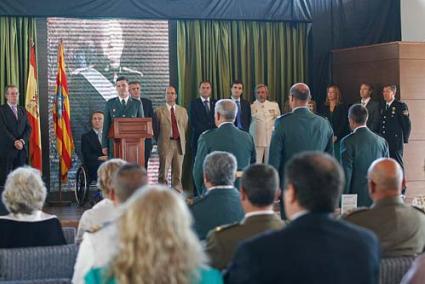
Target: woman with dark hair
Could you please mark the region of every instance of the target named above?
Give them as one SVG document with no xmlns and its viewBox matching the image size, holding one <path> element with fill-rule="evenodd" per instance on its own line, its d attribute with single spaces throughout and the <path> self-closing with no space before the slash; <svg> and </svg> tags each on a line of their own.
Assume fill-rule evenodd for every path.
<svg viewBox="0 0 425 284">
<path fill-rule="evenodd" d="M 334 132 L 334 147 L 335 157 L 340 161 L 339 144 L 340 140 L 349 133 L 348 126 L 347 110 L 346 106 L 342 103 L 342 94 L 340 88 L 336 85 L 330 85 L 327 89 L 327 95 L 325 103 L 323 107 L 319 110 L 319 114 L 329 120 L 331 124 L 332 128 Z"/>
</svg>

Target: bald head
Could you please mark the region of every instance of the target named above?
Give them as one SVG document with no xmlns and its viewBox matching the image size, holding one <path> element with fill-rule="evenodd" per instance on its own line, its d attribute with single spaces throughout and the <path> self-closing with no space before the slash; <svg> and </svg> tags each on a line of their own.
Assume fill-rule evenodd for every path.
<svg viewBox="0 0 425 284">
<path fill-rule="evenodd" d="M 309 86 L 303 83 L 295 83 L 290 89 L 290 96 L 291 96 L 295 99 L 300 101 L 304 101 L 307 102 L 310 98 L 310 91 Z"/>
<path fill-rule="evenodd" d="M 230 99 L 222 99 L 218 101 L 217 102 L 215 106 L 215 111 L 216 123 L 217 125 L 217 120 L 219 120 L 219 123 L 224 122 L 232 122 L 235 120 L 237 112 L 237 107 L 235 102 Z"/>
<path fill-rule="evenodd" d="M 368 171 L 369 189 L 371 196 L 373 200 L 380 197 L 384 197 L 400 195 L 402 187 L 403 181 L 403 172 L 400 166 L 394 159 L 388 158 L 383 158 L 377 160 L 373 162 Z"/>
</svg>

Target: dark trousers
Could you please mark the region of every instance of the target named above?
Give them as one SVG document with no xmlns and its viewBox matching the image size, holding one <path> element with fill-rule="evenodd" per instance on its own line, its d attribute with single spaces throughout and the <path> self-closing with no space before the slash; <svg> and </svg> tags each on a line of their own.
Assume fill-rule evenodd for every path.
<svg viewBox="0 0 425 284">
<path fill-rule="evenodd" d="M 148 170 L 148 161 L 150 157 L 152 149 L 152 139 L 146 139 L 145 142 L 145 169 Z"/>
<path fill-rule="evenodd" d="M 391 149 L 391 147 L 390 146 L 389 152 L 390 158 L 391 158 L 397 161 L 401 167 L 403 171 L 403 176 L 404 174 L 404 170 L 403 153 L 403 148 L 399 149 Z M 405 194 L 406 192 L 406 187 L 403 187 L 402 192 L 402 194 Z"/>
<path fill-rule="evenodd" d="M 4 186 L 7 177 L 10 172 L 17 168 L 25 165 L 27 157 L 26 153 L 26 149 L 24 148 L 24 149 L 19 151 L 17 150 L 12 150 L 6 153 L 3 153 L 1 157 L 0 158 L 0 186 Z"/>
</svg>

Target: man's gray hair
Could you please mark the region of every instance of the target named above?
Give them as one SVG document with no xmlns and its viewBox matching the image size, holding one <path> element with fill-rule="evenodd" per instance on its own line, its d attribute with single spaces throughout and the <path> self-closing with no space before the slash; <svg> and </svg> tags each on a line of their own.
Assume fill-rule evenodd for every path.
<svg viewBox="0 0 425 284">
<path fill-rule="evenodd" d="M 45 201 L 47 195 L 47 191 L 44 182 L 43 182 L 39 171 L 33 168 L 27 167 L 22 167 L 15 170 L 9 174 L 6 180 L 5 187 L 2 196 L 2 200 L 8 211 L 15 214 L 19 213 L 26 214 L 30 214 L 34 211 L 41 210 Z"/>
<path fill-rule="evenodd" d="M 222 151 L 214 151 L 206 156 L 203 165 L 203 171 L 206 178 L 208 182 L 209 182 L 214 186 L 229 185 L 233 185 L 235 178 L 237 167 L 237 163 L 236 159 L 234 155 L 230 153 Z"/>
<path fill-rule="evenodd" d="M 236 117 L 237 113 L 237 108 L 236 104 L 233 100 L 229 99 L 222 99 L 218 101 L 217 100 L 215 107 L 215 113 L 219 113 L 226 121 L 234 121 Z"/>
<path fill-rule="evenodd" d="M 291 96 L 301 101 L 306 101 L 310 99 L 311 98 L 310 89 L 307 84 L 303 83 L 297 83 L 293 85 L 292 85 L 290 89 L 290 96 Z"/>
</svg>

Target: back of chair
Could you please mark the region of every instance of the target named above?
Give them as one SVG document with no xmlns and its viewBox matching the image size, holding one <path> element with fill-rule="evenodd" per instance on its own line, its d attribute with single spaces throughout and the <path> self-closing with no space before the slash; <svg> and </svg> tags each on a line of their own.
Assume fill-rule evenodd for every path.
<svg viewBox="0 0 425 284">
<path fill-rule="evenodd" d="M 399 284 L 404 275 L 405 275 L 415 259 L 415 256 L 407 256 L 403 257 L 383 258 L 380 264 L 380 284 Z"/>
<path fill-rule="evenodd" d="M 76 229 L 73 227 L 62 227 L 62 228 L 67 245 L 68 244 L 73 244 L 75 243 Z"/>
<path fill-rule="evenodd" d="M 71 279 L 73 274 L 73 270 L 78 250 L 77 246 L 73 244 L 71 245 L 40 247 L 5 249 L 0 249 L 0 281 L 27 280 L 67 279 Z"/>
</svg>

